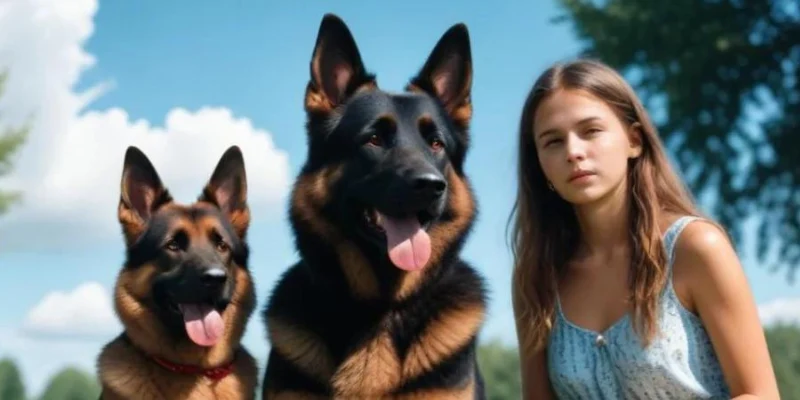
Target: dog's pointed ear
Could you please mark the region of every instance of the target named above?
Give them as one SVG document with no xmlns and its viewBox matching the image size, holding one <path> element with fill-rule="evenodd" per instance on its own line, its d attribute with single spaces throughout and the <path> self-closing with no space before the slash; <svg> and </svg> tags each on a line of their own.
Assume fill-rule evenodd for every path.
<svg viewBox="0 0 800 400">
<path fill-rule="evenodd" d="M 221 157 L 216 166 L 199 199 L 217 206 L 227 217 L 239 237 L 244 237 L 248 228 L 250 221 L 249 207 L 247 203 L 247 181 L 245 165 L 241 149 L 235 145 L 228 148 Z"/>
<path fill-rule="evenodd" d="M 366 88 L 376 88 L 375 76 L 367 72 L 364 66 L 358 49 L 350 30 L 340 18 L 332 14 L 326 14 L 321 21 L 310 65 L 311 78 L 306 91 L 305 106 L 308 112 L 328 113 L 344 102 L 357 91 Z"/>
<path fill-rule="evenodd" d="M 452 119 L 462 128 L 468 127 L 472 114 L 471 99 L 472 71 L 471 46 L 468 30 L 465 24 L 461 23 L 454 25 L 445 32 L 437 43 L 419 72 L 409 83 L 406 89 L 410 91 L 421 91 L 438 98 Z"/>
<path fill-rule="evenodd" d="M 118 218 L 128 242 L 133 243 L 144 231 L 153 214 L 160 207 L 172 201 L 172 197 L 164 186 L 154 166 L 145 154 L 138 147 L 130 146 L 125 152 L 121 182 L 121 191 L 118 209 Z"/>
</svg>

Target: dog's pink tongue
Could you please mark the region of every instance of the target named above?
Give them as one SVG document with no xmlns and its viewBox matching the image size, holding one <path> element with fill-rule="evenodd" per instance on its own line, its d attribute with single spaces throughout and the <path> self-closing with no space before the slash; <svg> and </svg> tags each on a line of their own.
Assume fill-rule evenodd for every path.
<svg viewBox="0 0 800 400">
<path fill-rule="evenodd" d="M 414 271 L 422 269 L 428 261 L 431 253 L 431 246 L 429 236 L 421 226 L 415 217 L 405 218 L 392 218 L 385 215 L 380 215 L 381 224 L 387 236 L 387 244 L 389 251 L 389 256 L 394 265 L 404 270 L 410 271 Z"/>
<path fill-rule="evenodd" d="M 201 346 L 214 346 L 223 335 L 225 330 L 224 323 L 221 316 L 218 311 L 207 305 L 193 304 L 182 304 L 181 308 L 184 318 L 186 331 L 190 339 L 197 344 Z"/>
</svg>

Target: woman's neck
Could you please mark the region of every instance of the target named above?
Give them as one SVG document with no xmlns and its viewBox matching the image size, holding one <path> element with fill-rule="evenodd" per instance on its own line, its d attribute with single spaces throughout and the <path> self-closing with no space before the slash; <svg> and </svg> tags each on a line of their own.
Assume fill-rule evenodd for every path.
<svg viewBox="0 0 800 400">
<path fill-rule="evenodd" d="M 608 255 L 618 249 L 627 247 L 629 235 L 629 197 L 625 190 L 627 186 L 624 182 L 605 197 L 590 204 L 586 204 L 575 208 L 576 215 L 582 238 L 580 245 L 583 254 Z"/>
</svg>

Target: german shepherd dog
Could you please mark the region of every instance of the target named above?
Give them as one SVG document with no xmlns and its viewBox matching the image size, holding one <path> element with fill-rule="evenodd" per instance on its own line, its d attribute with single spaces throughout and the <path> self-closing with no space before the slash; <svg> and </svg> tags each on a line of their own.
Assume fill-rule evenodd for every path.
<svg viewBox="0 0 800 400">
<path fill-rule="evenodd" d="M 261 391 L 265 399 L 310 398 L 484 399 L 483 379 L 476 363 L 476 339 L 484 320 L 487 300 L 485 282 L 477 272 L 458 257 L 476 214 L 476 204 L 462 167 L 469 142 L 468 127 L 471 117 L 471 51 L 466 25 L 453 25 L 438 41 L 421 70 L 402 93 L 390 93 L 379 89 L 374 75 L 366 71 L 352 35 L 343 20 L 329 13 L 321 21 L 310 65 L 311 78 L 305 93 L 308 156 L 293 188 L 289 216 L 300 260 L 284 273 L 274 287 L 263 313 L 271 345 Z"/>
<path fill-rule="evenodd" d="M 97 362 L 102 389 L 101 399 L 255 399 L 258 373 L 254 358 L 239 344 L 247 322 L 255 307 L 256 299 L 248 265 L 248 247 L 245 238 L 250 219 L 246 196 L 247 188 L 244 162 L 240 149 L 233 145 L 223 154 L 197 202 L 187 205 L 175 203 L 148 158 L 137 148 L 129 146 L 124 158 L 118 216 L 127 246 L 126 259 L 116 281 L 114 297 L 115 310 L 124 327 L 124 332 L 104 347 Z"/>
</svg>

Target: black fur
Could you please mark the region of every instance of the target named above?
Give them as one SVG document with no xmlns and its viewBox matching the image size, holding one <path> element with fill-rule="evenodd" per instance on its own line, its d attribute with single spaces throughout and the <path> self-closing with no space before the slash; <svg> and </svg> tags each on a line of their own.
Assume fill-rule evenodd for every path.
<svg viewBox="0 0 800 400">
<path fill-rule="evenodd" d="M 302 205 L 296 200 L 306 194 L 297 182 L 289 216 L 301 260 L 284 274 L 274 288 L 263 314 L 268 331 L 270 318 L 277 318 L 320 339 L 335 367 L 379 332 L 389 332 L 394 351 L 402 363 L 411 346 L 419 341 L 424 330 L 443 313 L 461 307 L 486 308 L 486 286 L 478 273 L 458 256 L 470 230 L 477 210 L 462 167 L 469 143 L 466 119 L 456 114 L 468 104 L 472 70 L 469 39 L 465 25 L 454 25 L 442 36 L 419 73 L 410 82 L 414 89 L 403 93 L 390 93 L 377 89 L 375 76 L 367 71 L 348 28 L 338 17 L 329 14 L 323 18 L 312 58 L 306 106 L 307 113 L 308 155 L 298 180 L 338 170 L 337 176 L 323 179 L 327 189 L 324 201 L 317 207 Z M 387 255 L 386 240 L 367 218 L 374 209 L 388 216 L 416 216 L 429 232 L 436 227 L 454 223 L 459 213 L 468 213 L 456 231 L 447 233 L 446 247 L 433 265 L 426 266 L 418 286 L 404 296 L 397 296 L 405 272 L 393 264 Z M 426 390 L 455 388 L 473 379 L 474 391 L 468 398 L 484 398 L 483 380 L 476 361 L 477 329 L 461 347 L 453 350 L 428 372 L 404 379 L 387 395 L 422 393 Z M 271 393 L 289 390 L 333 396 L 331 380 L 318 379 L 272 347 L 263 380 L 264 399 Z M 365 258 L 378 289 L 374 297 L 356 292 L 343 271 L 354 266 L 340 264 L 343 241 L 354 247 Z M 469 197 L 466 209 L 455 209 L 453 183 L 466 187 L 455 195 Z M 320 233 L 319 225 L 332 227 L 334 234 Z M 365 380 L 379 378 L 364 375 Z M 327 101 L 308 101 L 321 98 Z"/>
</svg>

